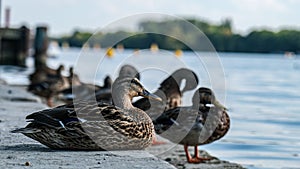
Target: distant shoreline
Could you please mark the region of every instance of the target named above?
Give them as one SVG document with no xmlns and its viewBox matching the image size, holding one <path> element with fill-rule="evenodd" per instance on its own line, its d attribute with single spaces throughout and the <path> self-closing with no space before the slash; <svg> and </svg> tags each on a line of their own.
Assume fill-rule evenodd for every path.
<svg viewBox="0 0 300 169">
<path fill-rule="evenodd" d="M 127 49 L 148 49 L 155 43 L 160 49 L 173 50 L 191 50 L 191 43 L 193 49 L 202 51 L 201 48 L 203 41 L 209 40 L 212 46 L 208 48 L 210 51 L 211 47 L 219 52 L 232 52 L 267 53 L 282 53 L 291 52 L 295 54 L 300 54 L 300 30 L 289 28 L 274 32 L 270 30 L 254 30 L 246 35 L 242 35 L 232 31 L 232 20 L 225 20 L 218 24 L 212 24 L 208 22 L 200 20 L 187 18 L 185 19 L 199 29 L 198 33 L 196 32 L 186 30 L 186 26 L 182 20 L 149 21 L 144 21 L 140 22 L 139 27 L 142 31 L 132 32 L 121 30 L 114 32 L 95 32 L 97 33 L 76 30 L 71 34 L 66 36 L 51 38 L 59 43 L 59 46 L 80 47 L 84 46 L 105 48 L 110 47 L 121 47 Z M 172 34 L 183 38 L 181 39 L 177 39 L 173 37 L 164 35 L 172 35 Z M 111 43 L 116 39 L 120 39 L 122 40 L 115 43 Z M 145 32 L 158 32 L 161 34 L 153 33 L 142 33 Z M 204 51 L 208 47 L 204 45 Z M 189 44 L 185 44 L 185 42 L 189 42 Z M 206 37 L 202 38 L 204 34 Z"/>
</svg>

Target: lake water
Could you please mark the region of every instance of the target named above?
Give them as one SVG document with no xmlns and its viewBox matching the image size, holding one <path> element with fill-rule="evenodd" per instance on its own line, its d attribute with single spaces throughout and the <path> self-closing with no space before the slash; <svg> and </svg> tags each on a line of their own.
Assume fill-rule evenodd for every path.
<svg viewBox="0 0 300 169">
<path fill-rule="evenodd" d="M 300 61 L 297 57 L 291 58 L 284 57 L 283 54 L 254 54 L 232 53 L 220 53 L 217 55 L 209 53 L 203 53 L 195 54 L 191 52 L 184 52 L 182 56 L 177 58 L 170 52 L 164 51 L 155 53 L 147 51 L 141 51 L 137 53 L 131 50 L 120 51 L 116 51 L 114 57 L 110 58 L 103 58 L 104 51 L 88 51 L 82 52 L 78 49 L 71 49 L 67 50 L 63 50 L 57 58 L 50 58 L 47 63 L 54 68 L 63 63 L 68 67 L 75 64 L 75 70 L 84 82 L 94 82 L 101 85 L 105 75 L 111 75 L 114 79 L 117 75 L 120 64 L 129 63 L 133 63 L 141 72 L 142 82 L 146 87 L 152 91 L 156 89 L 161 81 L 170 73 L 180 67 L 185 66 L 193 70 L 198 74 L 200 81 L 200 86 L 205 86 L 212 87 L 216 92 L 218 99 L 228 107 L 230 116 L 232 121 L 230 131 L 225 137 L 218 141 L 209 145 L 200 146 L 200 149 L 205 149 L 211 154 L 222 159 L 239 163 L 248 168 L 300 168 Z M 12 84 L 24 84 L 28 83 L 27 76 L 32 70 L 33 61 L 30 57 L 27 62 L 29 69 L 24 69 L 7 66 L 0 66 L 0 77 Z M 184 105 L 190 105 L 193 90 L 184 94 Z M 159 65 L 158 68 L 154 65 Z"/>
</svg>

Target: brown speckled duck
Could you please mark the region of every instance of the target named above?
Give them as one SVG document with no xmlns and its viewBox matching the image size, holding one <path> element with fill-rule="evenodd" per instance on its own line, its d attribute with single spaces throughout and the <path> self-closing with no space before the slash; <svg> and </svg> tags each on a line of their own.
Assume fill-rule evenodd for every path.
<svg viewBox="0 0 300 169">
<path fill-rule="evenodd" d="M 214 93 L 210 89 L 202 87 L 198 89 L 195 93 L 193 97 L 193 106 L 189 107 L 179 107 L 165 111 L 161 116 L 154 120 L 155 129 L 156 133 L 165 138 L 175 143 L 183 144 L 186 155 L 187 161 L 190 163 L 200 163 L 206 160 L 210 160 L 207 158 L 203 158 L 199 157 L 198 146 L 211 143 L 223 137 L 228 131 L 230 127 L 230 118 L 226 112 L 226 108 L 219 103 L 216 99 Z M 194 146 L 195 153 L 193 159 L 190 155 L 188 151 L 188 146 Z"/>
<path fill-rule="evenodd" d="M 151 144 L 154 131 L 153 123 L 144 111 L 134 107 L 131 103 L 132 97 L 141 96 L 153 99 L 160 100 L 160 98 L 148 92 L 136 78 L 117 78 L 113 84 L 112 89 L 112 94 L 114 105 L 101 102 L 76 102 L 72 104 L 60 106 L 55 108 L 39 111 L 29 115 L 26 118 L 30 123 L 24 128 L 14 130 L 13 133 L 21 133 L 53 149 L 82 150 L 118 150 L 139 149 L 143 149 Z"/>
</svg>

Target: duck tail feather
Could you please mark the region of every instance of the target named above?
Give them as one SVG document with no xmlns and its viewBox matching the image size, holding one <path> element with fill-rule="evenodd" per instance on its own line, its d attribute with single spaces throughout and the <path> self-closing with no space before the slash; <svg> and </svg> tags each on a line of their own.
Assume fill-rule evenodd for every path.
<svg viewBox="0 0 300 169">
<path fill-rule="evenodd" d="M 14 133 L 30 134 L 40 132 L 41 132 L 41 130 L 36 128 L 18 128 L 20 129 L 16 129 L 9 132 Z"/>
<path fill-rule="evenodd" d="M 36 123 L 40 124 L 45 125 L 52 128 L 65 128 L 64 124 L 60 120 L 53 118 L 50 116 L 46 114 L 40 113 L 35 113 L 31 115 L 26 118 L 31 120 L 28 120 L 29 122 Z"/>
</svg>

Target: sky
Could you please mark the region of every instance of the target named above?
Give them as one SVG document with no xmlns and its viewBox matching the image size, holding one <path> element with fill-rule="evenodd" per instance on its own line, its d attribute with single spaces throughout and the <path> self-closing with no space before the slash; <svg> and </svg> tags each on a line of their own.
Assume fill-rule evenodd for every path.
<svg viewBox="0 0 300 169">
<path fill-rule="evenodd" d="M 300 0 L 185 0 L 148 0 L 146 1 L 140 0 L 60 0 L 2 0 L 1 25 L 4 25 L 4 14 L 5 8 L 10 7 L 11 11 L 10 25 L 13 27 L 18 27 L 22 25 L 26 25 L 33 29 L 37 26 L 42 25 L 48 25 L 50 36 L 57 36 L 69 34 L 76 29 L 95 31 L 105 27 L 112 22 L 116 22 L 122 18 L 134 15 L 146 13 L 158 13 L 178 16 L 181 17 L 189 17 L 201 19 L 214 23 L 219 23 L 226 18 L 230 18 L 233 23 L 233 28 L 236 33 L 246 34 L 254 29 L 260 29 L 267 28 L 275 31 L 284 28 L 293 28 L 300 29 Z M 123 26 L 129 29 L 135 28 L 140 19 L 130 21 L 132 22 L 122 22 Z"/>
</svg>

